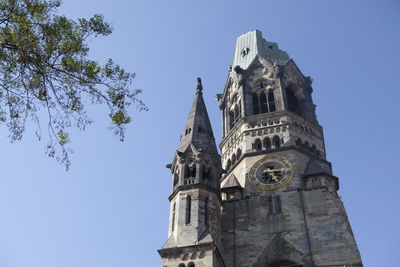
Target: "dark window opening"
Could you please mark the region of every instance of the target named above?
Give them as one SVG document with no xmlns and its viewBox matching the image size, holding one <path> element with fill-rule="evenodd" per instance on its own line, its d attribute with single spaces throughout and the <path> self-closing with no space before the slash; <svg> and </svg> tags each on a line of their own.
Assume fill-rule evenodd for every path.
<svg viewBox="0 0 400 267">
<path fill-rule="evenodd" d="M 275 102 L 274 95 L 273 91 L 270 91 L 268 94 L 269 110 L 271 112 L 272 112 L 276 111 Z"/>
<path fill-rule="evenodd" d="M 174 175 L 173 187 L 174 186 L 176 186 L 177 185 L 179 180 L 179 175 L 177 171 Z"/>
<path fill-rule="evenodd" d="M 300 113 L 299 106 L 299 102 L 297 98 L 293 92 L 290 88 L 286 88 L 285 90 L 286 94 L 288 108 L 289 110 L 294 112 L 300 115 L 301 115 Z"/>
<path fill-rule="evenodd" d="M 211 168 L 206 166 L 207 165 L 204 165 L 202 171 L 202 178 L 205 180 L 210 180 L 211 172 Z"/>
<path fill-rule="evenodd" d="M 231 112 L 229 112 L 229 117 L 230 129 L 232 129 L 234 125 L 234 114 L 231 110 Z"/>
<path fill-rule="evenodd" d="M 253 115 L 258 114 L 259 114 L 260 110 L 259 112 L 259 105 L 258 98 L 257 94 L 253 93 L 252 95 L 253 109 Z"/>
<path fill-rule="evenodd" d="M 188 265 L 188 267 L 195 267 L 195 264 L 192 262 L 191 261 Z"/>
<path fill-rule="evenodd" d="M 242 154 L 241 149 L 238 149 L 236 155 L 237 155 L 237 159 L 241 159 L 240 158 Z"/>
<path fill-rule="evenodd" d="M 274 214 L 274 210 L 272 197 L 268 197 L 268 206 L 269 214 Z"/>
<path fill-rule="evenodd" d="M 227 163 L 226 170 L 229 170 L 231 167 L 231 160 L 229 159 Z"/>
<path fill-rule="evenodd" d="M 273 138 L 273 142 L 274 148 L 279 148 L 281 146 L 281 142 L 279 137 L 278 136 L 274 136 Z"/>
<path fill-rule="evenodd" d="M 304 144 L 304 148 L 307 152 L 308 151 L 310 150 L 310 146 L 308 142 L 306 141 Z"/>
<path fill-rule="evenodd" d="M 275 201 L 276 213 L 278 214 L 282 213 L 281 205 L 281 201 L 279 195 L 278 195 L 276 196 L 275 197 Z"/>
<path fill-rule="evenodd" d="M 302 143 L 301 139 L 298 138 L 296 141 L 296 145 L 297 147 L 301 147 Z"/>
<path fill-rule="evenodd" d="M 260 97 L 260 103 L 261 109 L 261 113 L 267 113 L 268 111 L 267 100 L 266 96 L 264 92 L 261 92 Z"/>
<path fill-rule="evenodd" d="M 269 137 L 266 137 L 264 140 L 264 147 L 267 149 L 271 149 L 271 141 Z"/>
<path fill-rule="evenodd" d="M 311 149 L 310 147 L 310 152 L 314 154 L 316 153 L 316 146 L 314 145 L 312 145 Z"/>
<path fill-rule="evenodd" d="M 233 166 L 236 162 L 236 154 L 233 154 L 232 157 L 232 164 Z"/>
<path fill-rule="evenodd" d="M 185 222 L 186 224 L 190 224 L 191 216 L 191 196 L 187 196 L 186 201 L 186 211 Z"/>
<path fill-rule="evenodd" d="M 262 144 L 260 140 L 261 139 L 256 139 L 254 145 L 254 149 L 255 147 L 256 151 L 261 151 L 262 149 Z"/>
<path fill-rule="evenodd" d="M 191 162 L 185 166 L 185 178 L 197 177 L 196 176 L 196 164 L 193 162 Z"/>
</svg>

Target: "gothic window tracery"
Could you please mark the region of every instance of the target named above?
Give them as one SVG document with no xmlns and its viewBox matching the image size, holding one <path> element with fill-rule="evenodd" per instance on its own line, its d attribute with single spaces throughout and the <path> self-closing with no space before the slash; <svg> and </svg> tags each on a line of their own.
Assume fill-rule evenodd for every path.
<svg viewBox="0 0 400 267">
<path fill-rule="evenodd" d="M 275 100 L 274 93 L 271 89 L 267 94 L 265 90 L 261 90 L 258 94 L 254 92 L 252 94 L 253 114 L 253 115 L 265 113 L 272 112 L 276 111 Z"/>
</svg>

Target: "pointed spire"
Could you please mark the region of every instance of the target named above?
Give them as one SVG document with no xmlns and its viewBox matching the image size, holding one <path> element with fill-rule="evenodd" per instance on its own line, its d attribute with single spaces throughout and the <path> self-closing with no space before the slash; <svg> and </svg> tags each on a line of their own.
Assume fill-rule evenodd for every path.
<svg viewBox="0 0 400 267">
<path fill-rule="evenodd" d="M 214 153 L 218 155 L 212 130 L 211 125 L 202 94 L 203 87 L 201 82 L 201 78 L 197 78 L 198 83 L 196 89 L 196 93 L 195 98 L 186 123 L 184 131 L 181 137 L 181 139 L 178 150 L 179 151 L 184 153 L 187 148 L 191 143 L 198 151 L 204 151 L 208 148 L 210 152 Z"/>
</svg>

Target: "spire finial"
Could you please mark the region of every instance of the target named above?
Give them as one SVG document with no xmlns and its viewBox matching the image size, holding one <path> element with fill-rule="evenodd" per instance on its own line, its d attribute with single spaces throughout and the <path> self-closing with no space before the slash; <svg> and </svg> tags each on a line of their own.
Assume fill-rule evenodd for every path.
<svg viewBox="0 0 400 267">
<path fill-rule="evenodd" d="M 199 76 L 197 79 L 198 84 L 197 82 L 196 92 L 202 92 L 203 89 L 201 79 Z"/>
</svg>

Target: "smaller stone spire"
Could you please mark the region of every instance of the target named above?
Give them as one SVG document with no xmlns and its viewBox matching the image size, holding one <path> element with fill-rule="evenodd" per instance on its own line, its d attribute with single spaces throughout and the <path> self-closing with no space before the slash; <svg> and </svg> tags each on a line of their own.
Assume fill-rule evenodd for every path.
<svg viewBox="0 0 400 267">
<path fill-rule="evenodd" d="M 183 152 L 185 151 L 187 147 L 191 144 L 199 151 L 204 151 L 206 150 L 217 156 L 218 154 L 215 142 L 211 125 L 206 107 L 204 101 L 202 94 L 203 87 L 200 76 L 197 79 L 196 93 L 195 98 L 186 123 L 184 131 L 181 137 L 181 140 L 179 146 L 178 151 Z"/>
</svg>

